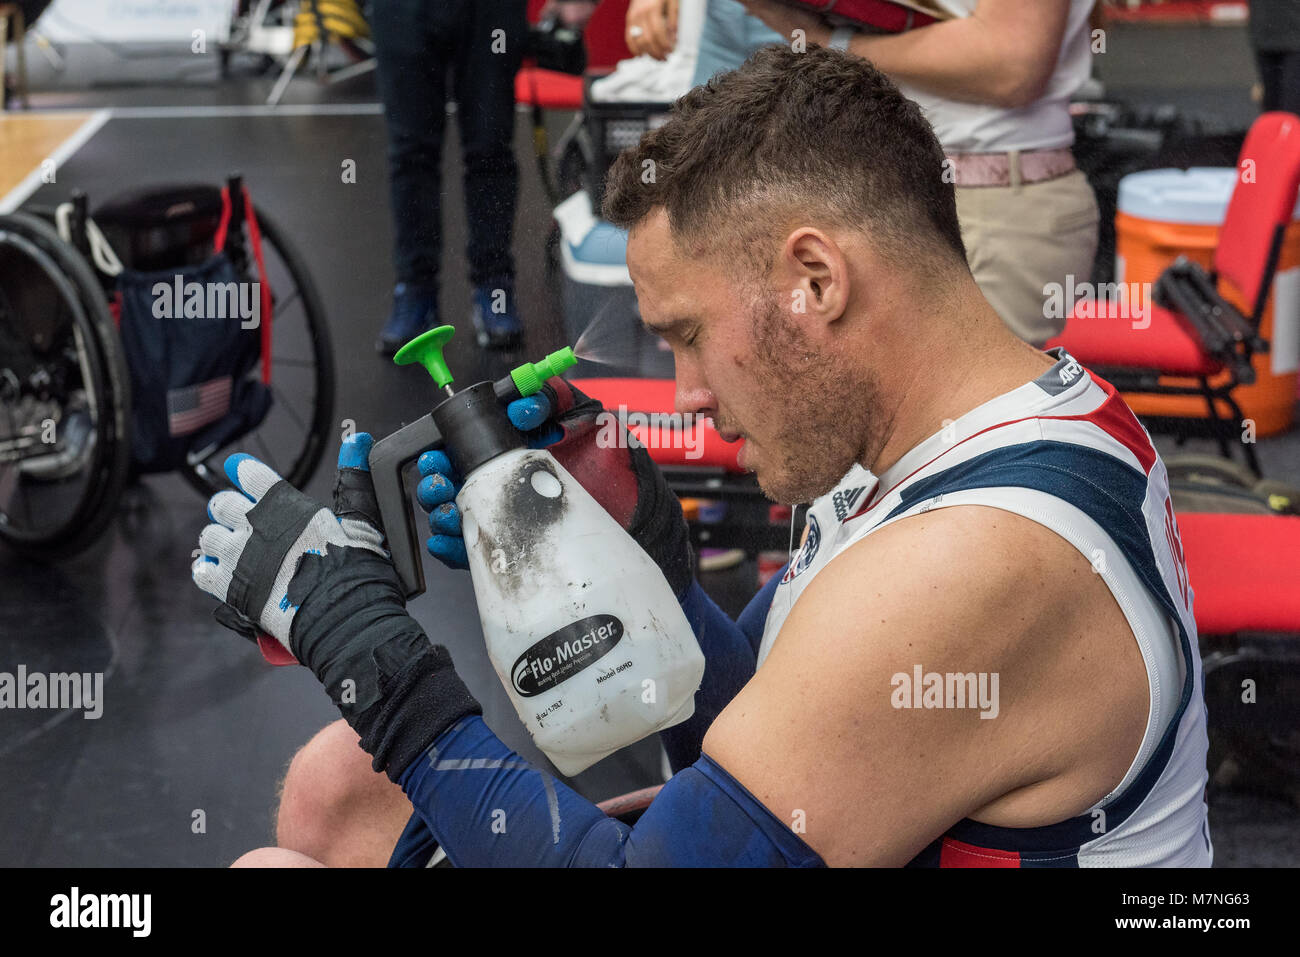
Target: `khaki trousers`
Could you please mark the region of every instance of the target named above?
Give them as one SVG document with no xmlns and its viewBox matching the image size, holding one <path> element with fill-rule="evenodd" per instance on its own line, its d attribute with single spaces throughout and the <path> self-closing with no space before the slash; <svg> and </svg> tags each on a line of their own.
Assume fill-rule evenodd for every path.
<svg viewBox="0 0 1300 957">
<path fill-rule="evenodd" d="M 1051 283 L 1067 288 L 1067 276 L 1073 276 L 1075 286 L 1090 280 L 1098 239 L 1099 213 L 1095 195 L 1083 172 L 1076 170 L 1066 175 L 1042 182 L 1001 187 L 955 187 L 956 203 L 961 231 L 971 272 L 985 297 L 1006 324 L 1019 337 L 1038 347 L 1063 330 L 1065 318 L 1048 318 Z"/>
</svg>

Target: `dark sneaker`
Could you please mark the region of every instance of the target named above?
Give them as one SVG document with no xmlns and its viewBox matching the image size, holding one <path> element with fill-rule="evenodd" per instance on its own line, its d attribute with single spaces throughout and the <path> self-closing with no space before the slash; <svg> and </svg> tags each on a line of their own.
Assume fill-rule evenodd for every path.
<svg viewBox="0 0 1300 957">
<path fill-rule="evenodd" d="M 506 349 L 521 345 L 523 338 L 523 327 L 515 312 L 515 299 L 513 282 L 488 283 L 475 288 L 472 295 L 472 320 L 480 347 L 495 349 Z"/>
<path fill-rule="evenodd" d="M 402 283 L 397 285 L 394 291 L 393 306 L 387 321 L 376 343 L 377 353 L 389 357 L 409 341 L 437 324 L 437 293 L 435 289 Z"/>
</svg>

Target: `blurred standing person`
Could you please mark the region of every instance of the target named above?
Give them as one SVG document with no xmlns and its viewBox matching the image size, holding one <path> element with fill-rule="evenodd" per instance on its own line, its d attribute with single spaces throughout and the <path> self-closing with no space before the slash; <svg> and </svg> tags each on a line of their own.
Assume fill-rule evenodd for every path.
<svg viewBox="0 0 1300 957">
<path fill-rule="evenodd" d="M 748 12 L 742 2 L 735 0 L 704 0 L 705 10 L 692 86 L 701 85 L 716 73 L 737 68 L 755 50 L 764 45 L 789 43 L 789 38 L 776 32 Z M 633 54 L 647 54 L 662 61 L 675 49 L 680 0 L 630 0 L 625 22 L 625 41 Z"/>
<path fill-rule="evenodd" d="M 1250 0 L 1249 33 L 1257 64 L 1263 89 L 1263 112 L 1282 111 L 1300 114 L 1300 2 L 1296 0 Z"/>
<path fill-rule="evenodd" d="M 506 349 L 521 343 L 523 330 L 517 311 L 511 241 L 517 198 L 518 174 L 513 148 L 515 121 L 515 79 L 527 40 L 526 0 L 379 0 L 371 6 L 370 20 L 376 48 L 378 83 L 386 117 L 396 285 L 392 308 L 376 344 L 379 354 L 390 355 L 417 334 L 438 324 L 438 293 L 441 246 L 441 165 L 448 93 L 457 104 L 457 123 L 462 146 L 473 322 L 481 346 Z M 550 0 L 566 22 L 585 23 L 595 5 L 591 0 Z"/>
<path fill-rule="evenodd" d="M 695 82 L 702 83 L 718 71 L 736 68 L 759 45 L 791 42 L 792 30 L 801 29 L 807 42 L 847 50 L 870 61 L 922 107 L 948 157 L 968 264 L 982 292 L 1011 331 L 1039 348 L 1062 330 L 1065 319 L 1049 317 L 1046 305 L 1048 284 L 1089 280 L 1097 245 L 1099 213 L 1094 193 L 1072 157 L 1073 127 L 1069 112 L 1069 98 L 1089 78 L 1091 62 L 1089 19 L 1094 0 L 932 0 L 951 19 L 898 34 L 872 34 L 845 28 L 834 30 L 817 14 L 776 0 L 709 0 Z M 675 0 L 633 0 L 628 22 L 636 8 L 651 18 L 653 8 L 668 9 Z M 632 51 L 656 54 L 656 47 L 645 41 Z M 637 21 L 645 36 L 649 24 Z"/>
</svg>

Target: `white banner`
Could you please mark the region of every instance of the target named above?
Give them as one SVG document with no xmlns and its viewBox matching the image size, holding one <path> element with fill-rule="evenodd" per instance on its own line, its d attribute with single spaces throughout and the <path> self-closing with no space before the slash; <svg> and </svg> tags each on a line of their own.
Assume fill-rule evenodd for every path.
<svg viewBox="0 0 1300 957">
<path fill-rule="evenodd" d="M 56 0 L 37 21 L 41 32 L 54 41 L 71 43 L 89 41 L 119 43 L 171 42 L 191 44 L 200 30 L 208 42 L 223 41 L 227 36 L 236 0 Z"/>
</svg>

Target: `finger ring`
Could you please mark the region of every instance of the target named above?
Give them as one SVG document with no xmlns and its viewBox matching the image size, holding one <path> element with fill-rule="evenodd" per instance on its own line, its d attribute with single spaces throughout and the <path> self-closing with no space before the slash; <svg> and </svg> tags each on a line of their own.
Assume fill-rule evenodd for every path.
<svg viewBox="0 0 1300 957">
<path fill-rule="evenodd" d="M 628 28 L 628 36 L 632 38 L 638 38 L 642 36 L 644 32 L 642 27 L 634 25 Z"/>
</svg>

